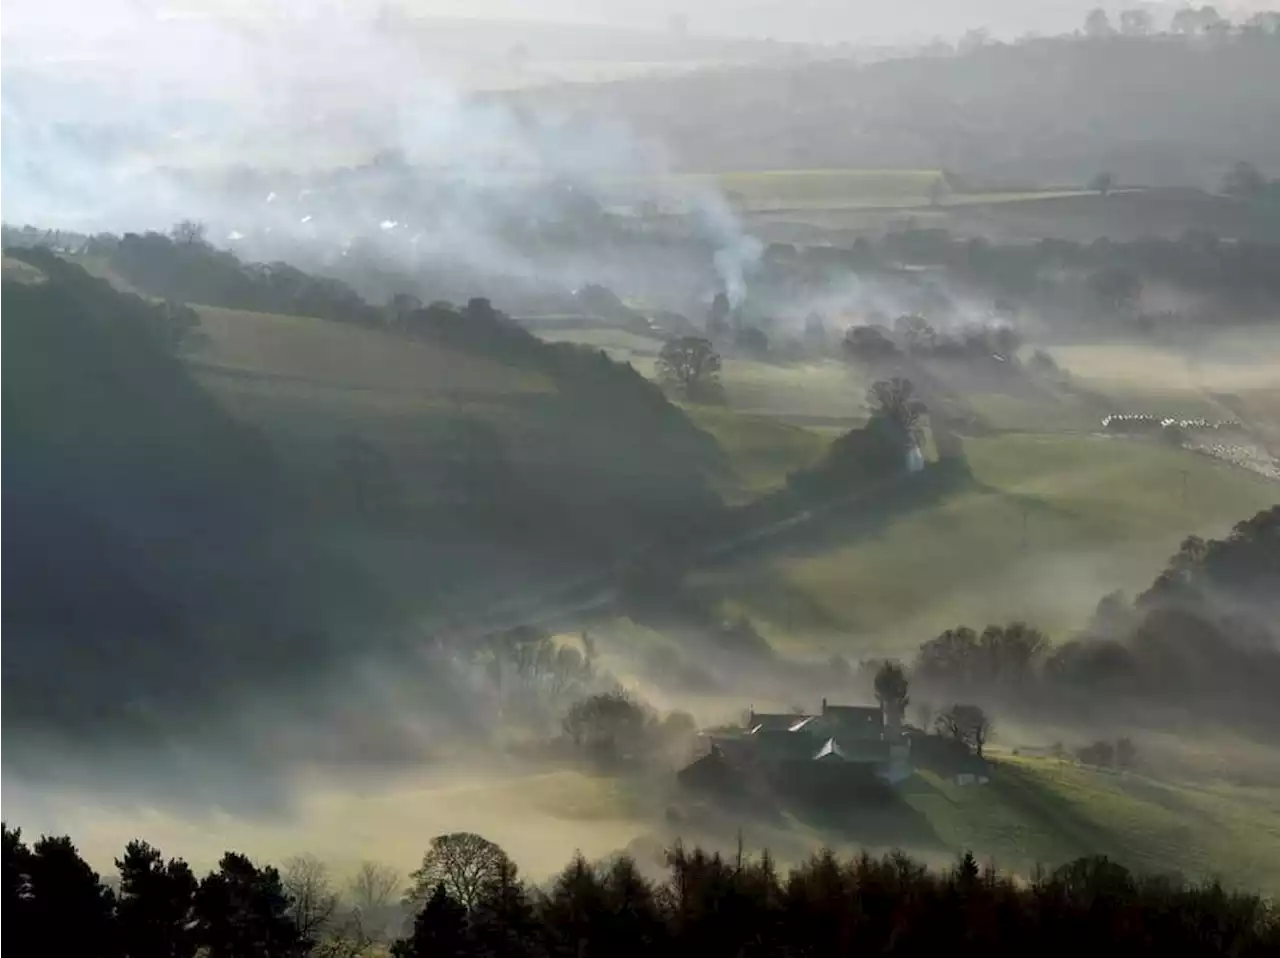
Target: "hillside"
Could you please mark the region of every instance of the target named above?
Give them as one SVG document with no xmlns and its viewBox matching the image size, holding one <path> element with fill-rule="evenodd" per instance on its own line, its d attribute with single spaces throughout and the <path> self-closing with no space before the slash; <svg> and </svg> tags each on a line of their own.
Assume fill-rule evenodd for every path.
<svg viewBox="0 0 1280 958">
<path fill-rule="evenodd" d="M 1213 185 L 1233 160 L 1246 157 L 1268 171 L 1280 167 L 1280 153 L 1270 132 L 1280 120 L 1274 89 L 1280 88 L 1279 38 L 1259 36 L 1199 44 L 1174 37 L 1085 41 L 1062 38 L 989 45 L 960 56 L 897 59 L 863 66 L 847 61 L 730 68 L 678 77 L 524 92 L 512 99 L 589 115 L 624 119 L 640 133 L 670 145 L 681 168 L 692 171 L 819 169 L 844 167 L 946 169 L 981 180 L 1082 185 L 1102 168 L 1113 172 L 1120 182 L 1159 185 Z"/>
<path fill-rule="evenodd" d="M 298 640 L 324 617 L 330 629 L 351 612 L 374 626 L 383 616 L 353 584 L 334 591 L 318 555 L 284 564 L 277 549 L 296 535 L 274 457 L 254 433 L 237 424 L 193 382 L 161 334 L 173 310 L 122 294 L 44 251 L 6 251 L 4 385 L 6 545 L 12 560 L 5 578 L 6 722 L 135 723 L 149 731 L 149 711 L 233 694 L 239 677 L 251 670 L 265 676 L 282 662 L 323 663 L 328 653 L 323 631 L 307 638 L 308 656 L 297 660 Z M 298 604 L 290 599 L 290 584 L 320 587 L 329 601 Z M 65 674 L 67 656 L 74 656 L 76 668 Z"/>
</svg>

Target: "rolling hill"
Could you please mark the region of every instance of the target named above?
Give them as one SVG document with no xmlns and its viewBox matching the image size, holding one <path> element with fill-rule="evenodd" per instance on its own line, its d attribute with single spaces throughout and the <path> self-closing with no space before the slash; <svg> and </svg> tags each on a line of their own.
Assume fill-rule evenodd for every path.
<svg viewBox="0 0 1280 958">
<path fill-rule="evenodd" d="M 1083 184 L 1103 168 L 1123 182 L 1170 186 L 1215 184 L 1231 161 L 1245 157 L 1269 171 L 1280 166 L 1275 141 L 1265 133 L 1276 125 L 1277 38 L 1259 36 L 1204 43 L 1164 36 L 1096 41 L 1055 38 L 983 46 L 959 56 L 901 58 L 863 65 L 851 60 L 726 68 L 677 77 L 558 87 L 512 94 L 511 100 L 573 113 L 623 119 L 637 132 L 673 146 L 679 167 L 692 172 L 847 168 L 948 169 L 977 180 L 1037 184 Z"/>
</svg>

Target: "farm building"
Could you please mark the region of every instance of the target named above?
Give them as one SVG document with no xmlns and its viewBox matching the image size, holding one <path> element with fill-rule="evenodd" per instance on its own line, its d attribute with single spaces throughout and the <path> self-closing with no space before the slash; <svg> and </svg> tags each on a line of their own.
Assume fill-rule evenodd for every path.
<svg viewBox="0 0 1280 958">
<path fill-rule="evenodd" d="M 680 784 L 692 789 L 727 792 L 767 790 L 806 794 L 815 797 L 856 796 L 882 791 L 910 776 L 910 742 L 902 733 L 899 719 L 891 717 L 889 723 L 880 707 L 829 705 L 824 698 L 820 712 L 813 714 L 760 713 L 750 710 L 743 728 L 707 736 L 707 752 L 678 773 Z"/>
</svg>

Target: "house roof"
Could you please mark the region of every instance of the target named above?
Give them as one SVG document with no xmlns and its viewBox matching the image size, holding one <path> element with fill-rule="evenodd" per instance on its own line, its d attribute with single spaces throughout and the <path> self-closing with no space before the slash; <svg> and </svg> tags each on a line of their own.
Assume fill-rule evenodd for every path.
<svg viewBox="0 0 1280 958">
<path fill-rule="evenodd" d="M 878 738 L 883 734 L 884 720 L 882 711 L 877 707 L 847 706 L 826 706 L 822 717 L 839 729 L 841 735 L 873 738 Z"/>
<path fill-rule="evenodd" d="M 837 742 L 832 738 L 828 738 L 813 757 L 815 761 L 830 758 L 845 759 L 845 754 Z"/>
<path fill-rule="evenodd" d="M 839 761 L 857 764 L 887 762 L 889 758 L 888 743 L 865 739 L 857 739 L 842 741 L 833 737 L 826 740 L 812 756 L 813 760 L 824 761 Z"/>
<path fill-rule="evenodd" d="M 771 730 L 788 730 L 800 716 L 787 713 L 752 713 L 752 734 L 759 728 Z"/>
</svg>

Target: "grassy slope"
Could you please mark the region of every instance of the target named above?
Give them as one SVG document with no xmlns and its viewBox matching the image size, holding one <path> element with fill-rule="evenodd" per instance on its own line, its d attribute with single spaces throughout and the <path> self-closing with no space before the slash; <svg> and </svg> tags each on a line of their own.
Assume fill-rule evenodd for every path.
<svg viewBox="0 0 1280 958">
<path fill-rule="evenodd" d="M 461 354 L 437 345 L 395 338 L 352 325 L 305 317 L 266 314 L 201 306 L 202 331 L 209 340 L 193 356 L 197 361 L 229 371 L 259 374 L 339 387 L 372 389 L 385 392 L 435 393 L 454 390 L 479 391 L 500 394 L 549 391 L 553 388 L 544 376 L 508 367 L 483 357 Z"/>
<path fill-rule="evenodd" d="M 1057 634 L 1079 624 L 1101 595 L 1115 588 L 1134 590 L 1144 586 L 1186 533 L 1220 534 L 1236 520 L 1276 501 L 1275 484 L 1209 459 L 1156 444 L 1090 437 L 1009 434 L 965 442 L 976 484 L 923 511 L 895 518 L 874 538 L 823 544 L 805 552 L 767 557 L 748 568 L 720 569 L 706 577 L 737 606 L 771 624 L 771 637 L 782 644 L 850 653 L 909 652 L 924 639 L 952 625 L 1026 618 Z M 1182 501 L 1182 469 L 1187 473 L 1187 502 Z M 1022 547 L 1024 512 L 1027 525 L 1027 549 Z"/>
<path fill-rule="evenodd" d="M 725 453 L 729 464 L 729 471 L 720 490 L 727 502 L 742 503 L 784 485 L 789 472 L 816 463 L 825 451 L 828 439 L 813 430 L 784 423 L 770 417 L 749 415 L 728 408 L 687 404 L 684 408 L 697 426 L 712 435 Z"/>
<path fill-rule="evenodd" d="M 1084 854 L 1105 854 L 1132 867 L 1158 871 L 1178 870 L 1198 878 L 1221 874 L 1228 883 L 1275 893 L 1280 887 L 1280 790 L 1273 788 L 1169 783 L 1137 774 L 1121 774 L 1052 759 L 1000 755 L 988 785 L 960 787 L 924 772 L 906 787 L 905 800 L 927 819 L 939 841 L 952 848 L 971 848 L 1007 867 L 1026 869 L 1037 863 L 1056 864 Z"/>
</svg>

